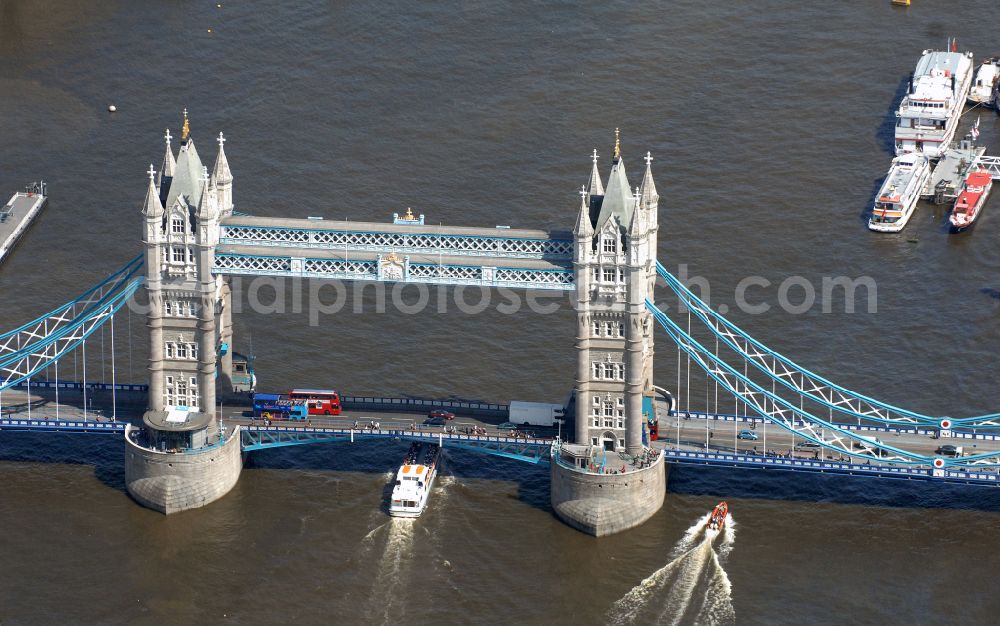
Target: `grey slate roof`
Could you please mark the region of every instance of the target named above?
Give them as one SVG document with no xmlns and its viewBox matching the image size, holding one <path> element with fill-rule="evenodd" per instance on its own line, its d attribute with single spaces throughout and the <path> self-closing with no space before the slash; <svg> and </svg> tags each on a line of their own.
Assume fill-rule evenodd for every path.
<svg viewBox="0 0 1000 626">
<path fill-rule="evenodd" d="M 175 172 L 164 207 L 168 209 L 173 206 L 178 196 L 184 196 L 189 207 L 195 207 L 199 205 L 203 188 L 202 175 L 204 167 L 195 147 L 193 139 L 189 138 L 186 144 L 181 147 L 177 159 Z"/>
<path fill-rule="evenodd" d="M 607 187 L 601 206 L 595 229 L 599 231 L 613 214 L 619 218 L 620 224 L 627 227 L 631 222 L 631 218 L 635 202 L 626 175 L 623 159 L 619 158 L 612 168 Z"/>
</svg>

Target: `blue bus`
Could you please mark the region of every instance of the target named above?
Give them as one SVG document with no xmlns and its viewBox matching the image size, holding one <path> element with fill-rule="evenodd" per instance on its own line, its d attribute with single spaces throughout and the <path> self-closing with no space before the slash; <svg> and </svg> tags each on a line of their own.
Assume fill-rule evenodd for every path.
<svg viewBox="0 0 1000 626">
<path fill-rule="evenodd" d="M 260 418 L 276 420 L 306 420 L 308 416 L 308 406 L 304 401 L 290 400 L 278 394 L 255 394 L 253 404 L 253 415 Z"/>
</svg>

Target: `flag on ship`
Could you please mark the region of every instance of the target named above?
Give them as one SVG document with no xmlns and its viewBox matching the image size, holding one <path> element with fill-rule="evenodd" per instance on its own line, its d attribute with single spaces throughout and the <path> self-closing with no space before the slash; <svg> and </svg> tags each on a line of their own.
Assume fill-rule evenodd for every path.
<svg viewBox="0 0 1000 626">
<path fill-rule="evenodd" d="M 977 117 L 976 123 L 974 125 L 971 129 L 969 133 L 974 141 L 978 139 L 980 133 L 979 129 L 980 117 Z"/>
</svg>

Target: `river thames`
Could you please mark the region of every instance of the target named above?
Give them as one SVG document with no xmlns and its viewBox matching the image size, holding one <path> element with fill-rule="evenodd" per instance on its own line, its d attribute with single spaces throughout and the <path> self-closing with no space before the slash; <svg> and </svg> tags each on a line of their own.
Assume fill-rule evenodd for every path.
<svg viewBox="0 0 1000 626">
<path fill-rule="evenodd" d="M 903 234 L 868 233 L 864 215 L 891 161 L 893 112 L 921 52 L 954 37 L 978 58 L 1000 54 L 996 0 L 917 2 L 907 10 L 876 2 L 633 3 L 344 2 L 251 3 L 0 0 L 0 188 L 6 194 L 39 177 L 50 182 L 50 204 L 0 270 L 0 329 L 12 328 L 66 301 L 140 252 L 141 206 L 149 163 L 161 167 L 164 128 L 178 136 L 185 107 L 201 157 L 210 165 L 224 131 L 237 209 L 255 215 L 388 221 L 409 206 L 435 224 L 570 230 L 595 146 L 605 178 L 617 126 L 630 182 L 638 184 L 648 149 L 659 194 L 659 259 L 671 270 L 704 277 L 733 320 L 772 347 L 845 386 L 924 413 L 963 416 L 998 410 L 994 368 L 1000 344 L 1000 216 L 994 199 L 974 231 L 948 235 L 945 209 L 922 202 Z M 235 623 L 722 624 L 995 624 L 1000 489 L 673 467 L 664 509 L 638 529 L 597 540 L 560 523 L 549 508 L 548 469 L 451 451 L 426 513 L 413 523 L 390 520 L 383 510 L 383 491 L 406 448 L 404 444 L 319 445 L 253 453 L 234 491 L 206 508 L 167 517 L 136 505 L 124 490 L 123 443 L 116 439 L 5 433 L 0 438 L 0 624 Z M 283 315 L 245 310 L 236 318 L 237 348 L 254 350 L 261 390 L 332 386 L 344 393 L 562 402 L 573 385 L 575 317 L 568 305 L 550 313 L 460 310 L 446 289 L 446 306 L 408 313 L 361 304 L 316 319 L 290 299 Z M 878 305 L 848 312 L 842 299 L 795 315 L 779 306 L 777 286 L 790 277 L 873 279 Z M 720 499 L 728 500 L 736 526 L 713 546 L 700 543 L 692 530 Z M 736 285 L 750 275 L 770 281 L 753 299 L 772 306 L 756 315 L 735 306 Z M 119 368 L 122 378 L 143 382 L 144 326 L 134 315 L 134 361 Z M 673 389 L 676 353 L 658 333 L 656 372 Z M 997 153 L 1000 121 L 985 109 L 980 144 Z"/>
</svg>

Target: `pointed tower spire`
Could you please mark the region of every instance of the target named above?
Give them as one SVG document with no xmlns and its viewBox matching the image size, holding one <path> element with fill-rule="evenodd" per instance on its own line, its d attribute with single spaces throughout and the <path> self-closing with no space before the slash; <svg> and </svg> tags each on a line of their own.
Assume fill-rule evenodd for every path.
<svg viewBox="0 0 1000 626">
<path fill-rule="evenodd" d="M 630 221 L 627 225 L 628 229 L 628 233 L 631 238 L 641 237 L 645 226 L 644 213 L 640 210 L 641 206 L 641 194 L 640 187 L 635 187 L 635 191 L 633 195 L 633 209 L 630 217 Z"/>
<path fill-rule="evenodd" d="M 155 185 L 155 180 L 156 172 L 151 164 L 148 173 L 149 177 L 149 184 L 143 207 L 142 212 L 147 218 L 153 219 L 162 217 L 164 210 Z"/>
<path fill-rule="evenodd" d="M 216 203 L 217 202 L 215 181 L 209 175 L 207 167 L 203 167 L 201 179 L 202 190 L 198 206 L 198 216 L 199 220 L 214 220 L 218 215 Z"/>
<path fill-rule="evenodd" d="M 578 216 L 574 232 L 578 238 L 593 237 L 594 231 L 590 217 L 588 203 L 588 192 L 585 186 L 581 186 L 580 194 L 581 198 L 581 204 L 579 209 Z"/>
<path fill-rule="evenodd" d="M 221 131 L 218 138 L 219 150 L 216 162 L 213 171 L 213 176 L 214 182 L 217 187 L 218 207 L 223 215 L 231 215 L 233 208 L 232 194 L 233 178 L 224 149 L 225 139 Z"/>
<path fill-rule="evenodd" d="M 657 204 L 658 200 L 658 196 L 657 192 L 651 171 L 651 163 L 653 159 L 649 151 L 644 159 L 646 162 L 646 170 L 640 187 L 641 191 L 640 207 L 648 208 Z"/>
<path fill-rule="evenodd" d="M 222 132 L 220 132 L 217 141 L 219 145 L 219 152 L 213 170 L 213 176 L 217 184 L 232 182 L 232 174 L 230 170 L 227 158 L 224 151 L 224 144 L 226 140 Z"/>
<path fill-rule="evenodd" d="M 591 197 L 600 196 L 604 196 L 604 189 L 599 172 L 597 162 L 599 158 L 595 147 L 592 154 L 593 166 L 589 186 L 589 193 Z"/>
<path fill-rule="evenodd" d="M 164 179 L 169 179 L 173 177 L 176 166 L 176 161 L 172 152 L 171 143 L 172 136 L 167 128 L 164 135 L 165 143 L 165 151 L 163 161 L 157 182 L 158 187 L 162 186 Z"/>
</svg>

